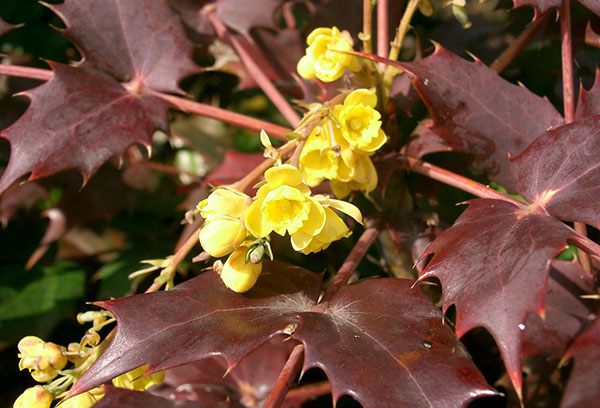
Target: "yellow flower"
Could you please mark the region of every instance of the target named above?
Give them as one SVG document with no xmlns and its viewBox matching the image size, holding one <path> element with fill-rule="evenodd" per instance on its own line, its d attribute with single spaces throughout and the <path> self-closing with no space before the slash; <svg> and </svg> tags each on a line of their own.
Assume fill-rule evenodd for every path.
<svg viewBox="0 0 600 408">
<path fill-rule="evenodd" d="M 148 364 L 146 364 L 117 377 L 112 380 L 113 385 L 116 387 L 140 391 L 144 391 L 155 385 L 161 384 L 164 379 L 164 371 L 161 371 L 147 375 L 143 374 L 148 368 Z"/>
<path fill-rule="evenodd" d="M 36 386 L 26 389 L 17 399 L 13 404 L 13 408 L 49 408 L 53 400 L 53 396 L 41 385 L 36 385 Z"/>
<path fill-rule="evenodd" d="M 360 66 L 356 57 L 348 54 L 336 51 L 353 51 L 353 40 L 347 32 L 340 32 L 336 26 L 331 28 L 318 28 L 312 31 L 307 38 L 307 43 L 309 46 L 306 50 L 306 55 L 302 57 L 298 63 L 297 68 L 299 75 L 305 79 L 312 79 L 317 78 L 322 81 L 327 82 L 331 82 L 338 79 L 343 75 L 346 68 L 355 71 L 360 70 Z"/>
<path fill-rule="evenodd" d="M 336 137 L 334 127 L 334 134 L 331 133 L 328 125 L 324 126 L 316 126 L 313 130 L 308 138 L 299 158 L 299 168 L 306 182 L 310 187 L 314 187 L 320 184 L 325 179 L 331 180 L 335 178 L 338 172 L 340 157 L 340 153 L 334 144 Z"/>
<path fill-rule="evenodd" d="M 365 153 L 372 153 L 381 147 L 386 142 L 386 136 L 381 127 L 381 116 L 379 112 L 374 109 L 377 104 L 377 98 L 374 93 L 366 89 L 358 89 L 349 94 L 345 99 L 343 105 L 338 105 L 334 111 L 341 125 L 341 129 L 343 137 L 353 148 Z"/>
<path fill-rule="evenodd" d="M 201 214 L 205 219 L 205 224 L 201 230 L 199 236 L 200 243 L 206 252 L 215 257 L 221 257 L 230 253 L 242 243 L 247 236 L 247 232 L 243 222 L 243 215 L 249 201 L 248 195 L 224 188 L 218 188 L 211 193 L 208 198 L 200 202 L 197 207 Z"/>
<path fill-rule="evenodd" d="M 226 286 L 230 289 L 236 292 L 241 293 L 245 292 L 252 288 L 256 282 L 262 270 L 262 263 L 255 264 L 250 261 L 246 262 L 246 255 L 249 247 L 241 246 L 230 255 L 220 272 L 220 276 Z"/>
<path fill-rule="evenodd" d="M 315 199 L 310 196 L 310 190 L 307 185 L 302 182 L 302 176 L 298 169 L 288 164 L 268 169 L 265 173 L 266 184 L 259 188 L 256 199 L 248 208 L 245 214 L 245 221 L 246 227 L 251 234 L 258 238 L 266 237 L 273 231 L 282 236 L 287 232 L 291 237 L 292 245 L 297 252 L 305 247 L 304 242 L 321 232 L 325 223 L 325 210 Z"/>
<path fill-rule="evenodd" d="M 35 380 L 39 382 L 46 382 L 51 380 L 58 375 L 58 370 L 62 370 L 67 365 L 67 357 L 63 355 L 61 347 L 51 342 L 45 342 L 40 338 L 33 336 L 25 336 L 18 344 L 18 348 L 20 352 L 19 356 L 20 360 L 19 365 L 20 370 L 27 368 Z"/>
<path fill-rule="evenodd" d="M 351 232 L 343 221 L 334 211 L 329 208 L 325 208 L 326 218 L 326 222 L 322 231 L 311 239 L 307 246 L 301 251 L 304 254 L 308 254 L 314 252 L 318 252 L 327 248 L 328 248 L 331 243 L 340 239 L 351 236 Z"/>
<path fill-rule="evenodd" d="M 360 190 L 368 193 L 372 191 L 376 188 L 378 180 L 377 172 L 369 156 L 358 154 L 354 154 L 350 163 L 354 163 L 339 167 L 342 168 L 352 166 L 351 177 L 339 177 L 331 181 L 331 187 L 336 197 L 343 198 L 349 195 L 353 191 Z M 337 174 L 342 175 L 341 171 Z"/>
<path fill-rule="evenodd" d="M 104 397 L 104 390 L 101 388 L 96 388 L 91 390 L 75 396 L 65 400 L 55 408 L 90 408 L 97 402 Z"/>
</svg>

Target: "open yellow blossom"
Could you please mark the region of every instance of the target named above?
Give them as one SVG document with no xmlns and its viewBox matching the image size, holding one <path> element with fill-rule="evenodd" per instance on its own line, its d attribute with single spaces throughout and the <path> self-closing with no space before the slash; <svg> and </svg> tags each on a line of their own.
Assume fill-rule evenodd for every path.
<svg viewBox="0 0 600 408">
<path fill-rule="evenodd" d="M 197 207 L 201 214 L 205 219 L 205 224 L 201 230 L 199 236 L 200 242 L 204 250 L 212 256 L 217 257 L 221 257 L 230 253 L 239 246 L 248 235 L 243 223 L 243 215 L 249 201 L 249 197 L 242 193 L 225 188 L 218 188 L 210 194 L 208 198 L 200 202 Z"/>
<path fill-rule="evenodd" d="M 352 159 L 352 164 L 348 164 L 340 167 L 341 170 L 350 166 L 352 166 L 351 177 L 343 177 L 343 171 L 338 172 L 339 177 L 331 181 L 331 187 L 336 197 L 343 198 L 347 196 L 353 191 L 357 191 L 359 190 L 368 193 L 372 191 L 376 188 L 378 181 L 378 177 L 377 172 L 369 156 L 354 153 Z"/>
<path fill-rule="evenodd" d="M 366 89 L 358 89 L 349 94 L 345 99 L 343 105 L 337 105 L 333 111 L 341 125 L 341 131 L 344 138 L 353 148 L 365 153 L 371 154 L 381 147 L 386 142 L 386 136 L 381 127 L 381 116 L 379 112 L 374 109 L 377 104 L 377 98 L 374 93 Z"/>
<path fill-rule="evenodd" d="M 339 133 L 334 131 L 333 135 L 328 126 L 316 126 L 310 134 L 302 151 L 299 160 L 299 168 L 306 182 L 310 187 L 314 187 L 320 184 L 325 179 L 332 180 L 337 176 L 340 159 L 339 145 L 337 145 L 335 133 Z"/>
<path fill-rule="evenodd" d="M 307 246 L 300 251 L 304 254 L 308 254 L 314 252 L 318 252 L 327 248 L 333 242 L 351 235 L 351 232 L 343 221 L 334 211 L 329 208 L 325 208 L 326 218 L 326 222 L 322 231 L 317 235 L 311 238 Z"/>
<path fill-rule="evenodd" d="M 41 385 L 37 385 L 26 389 L 17 399 L 13 404 L 13 408 L 49 408 L 53 400 L 53 396 Z"/>
<path fill-rule="evenodd" d="M 245 292 L 252 288 L 256 282 L 262 270 L 262 263 L 255 264 L 247 260 L 246 262 L 248 247 L 244 246 L 241 246 L 230 255 L 220 272 L 220 276 L 226 286 L 230 289 L 236 292 L 241 293 Z"/>
<path fill-rule="evenodd" d="M 164 379 L 164 371 L 156 372 L 145 376 L 144 373 L 148 368 L 148 364 L 147 364 L 119 376 L 113 379 L 112 382 L 115 387 L 139 391 L 144 391 L 155 385 L 161 384 Z"/>
<path fill-rule="evenodd" d="M 90 408 L 101 399 L 104 397 L 104 390 L 99 387 L 75 396 L 63 401 L 63 402 L 55 408 Z"/>
<path fill-rule="evenodd" d="M 310 190 L 307 185 L 303 183 L 301 174 L 296 167 L 286 164 L 281 166 L 268 169 L 265 173 L 266 183 L 257 191 L 257 198 L 247 209 L 244 220 L 248 231 L 257 238 L 265 237 L 273 231 L 282 236 L 288 233 L 291 237 L 294 249 L 299 250 L 295 243 L 306 240 L 306 236 L 314 236 L 320 233 L 325 223 L 325 210 L 315 199 L 310 196 Z"/>
<path fill-rule="evenodd" d="M 312 79 L 317 78 L 322 81 L 327 82 L 331 82 L 340 78 L 344 73 L 347 68 L 353 71 L 360 71 L 360 65 L 356 57 L 336 50 L 343 51 L 353 51 L 353 41 L 350 35 L 346 32 L 340 32 L 336 26 L 331 28 L 318 28 L 312 31 L 307 38 L 308 47 L 305 54 L 298 63 L 297 68 L 299 75 L 305 79 Z"/>
<path fill-rule="evenodd" d="M 39 382 L 46 382 L 52 380 L 58 375 L 58 371 L 63 369 L 67 363 L 67 358 L 64 354 L 60 346 L 50 342 L 45 342 L 40 338 L 33 336 L 26 336 L 18 342 L 19 356 L 20 360 L 19 365 L 20 370 L 28 369 L 35 380 Z"/>
</svg>

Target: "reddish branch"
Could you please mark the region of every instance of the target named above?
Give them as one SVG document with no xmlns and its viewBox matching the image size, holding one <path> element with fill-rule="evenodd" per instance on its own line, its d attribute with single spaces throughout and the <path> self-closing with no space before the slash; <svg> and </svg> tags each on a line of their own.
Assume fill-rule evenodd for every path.
<svg viewBox="0 0 600 408">
<path fill-rule="evenodd" d="M 286 400 L 304 401 L 310 398 L 319 396 L 327 394 L 331 392 L 331 385 L 329 381 L 324 381 L 322 382 L 309 384 L 295 388 L 289 391 L 286 396 Z"/>
<path fill-rule="evenodd" d="M 301 344 L 295 346 L 290 355 L 277 380 L 273 389 L 269 395 L 262 408 L 278 408 L 283 402 L 290 387 L 299 373 L 302 367 L 304 356 L 304 346 Z"/>
<path fill-rule="evenodd" d="M 370 247 L 378 236 L 380 231 L 379 226 L 372 223 L 371 225 L 367 225 L 367 227 L 349 254 L 329 285 L 320 303 L 324 304 L 330 301 L 333 296 L 342 286 L 346 284 L 356 269 Z"/>
<path fill-rule="evenodd" d="M 377 55 L 384 58 L 387 58 L 389 44 L 388 27 L 388 18 L 389 11 L 388 4 L 388 0 L 378 0 L 377 5 Z"/>
<path fill-rule="evenodd" d="M 363 51 L 370 54 L 373 52 L 372 45 L 372 0 L 363 0 L 363 29 L 362 33 L 363 37 Z"/>
<path fill-rule="evenodd" d="M 489 67 L 497 73 L 502 72 L 514 59 L 537 35 L 545 26 L 553 13 L 552 11 L 548 11 L 532 22 L 529 25 L 510 45 Z"/>
<path fill-rule="evenodd" d="M 290 124 L 295 128 L 299 123 L 301 118 L 254 60 L 241 43 L 238 38 L 231 34 L 227 28 L 214 12 L 208 11 L 208 16 L 209 20 L 213 26 L 218 36 L 224 41 L 233 47 L 248 71 L 249 73 Z"/>
</svg>

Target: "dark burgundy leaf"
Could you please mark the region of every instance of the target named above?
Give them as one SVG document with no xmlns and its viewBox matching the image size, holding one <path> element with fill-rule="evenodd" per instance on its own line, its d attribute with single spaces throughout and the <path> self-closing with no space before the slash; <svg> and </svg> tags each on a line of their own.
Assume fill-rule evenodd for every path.
<svg viewBox="0 0 600 408">
<path fill-rule="evenodd" d="M 28 209 L 30 208 L 39 201 L 47 198 L 47 190 L 35 182 L 30 182 L 19 185 L 15 185 L 8 189 L 0 198 L 0 223 L 5 227 L 13 216 L 21 209 Z"/>
<path fill-rule="evenodd" d="M 343 394 L 350 394 L 367 408 L 380 406 L 409 407 L 461 407 L 479 396 L 494 394 L 451 331 L 443 325 L 440 311 L 416 290 L 411 290 L 412 281 L 393 279 L 370 280 L 342 288 L 327 306 L 314 306 L 320 291 L 320 277 L 301 268 L 279 263 L 266 263 L 257 285 L 244 296 L 227 290 L 215 273 L 209 272 L 183 283 L 171 291 L 100 302 L 102 306 L 113 312 L 118 320 L 117 335 L 107 350 L 76 384 L 71 393 L 82 392 L 144 363 L 149 363 L 152 371 L 184 364 L 209 356 L 221 355 L 231 368 L 246 355 L 273 336 L 286 332 L 306 345 L 304 369 L 315 366 L 321 367 L 329 376 L 335 398 Z"/>
<path fill-rule="evenodd" d="M 535 18 L 547 11 L 553 8 L 559 8 L 561 5 L 561 0 L 513 0 L 515 7 L 530 6 L 534 8 L 535 14 Z"/>
<path fill-rule="evenodd" d="M 511 168 L 518 192 L 528 201 L 545 208 L 548 213 L 562 220 L 583 222 L 600 229 L 600 155 L 600 115 L 599 115 L 546 131 L 538 137 L 523 153 L 511 160 Z"/>
<path fill-rule="evenodd" d="M 91 66 L 106 72 L 124 82 L 135 81 L 141 85 L 160 91 L 173 92 L 180 92 L 178 85 L 179 80 L 200 70 L 191 59 L 193 46 L 186 36 L 180 21 L 169 6 L 167 0 L 105 0 L 101 2 L 93 0 L 66 0 L 64 3 L 50 6 L 67 25 L 64 34 L 76 44 L 84 56 L 83 66 Z"/>
<path fill-rule="evenodd" d="M 543 355 L 550 355 L 560 359 L 567 347 L 579 332 L 589 324 L 589 318 L 593 315 L 593 300 L 585 300 L 580 297 L 594 292 L 594 278 L 584 271 L 578 263 L 554 260 L 552 266 L 549 277 L 546 298 L 546 307 L 545 320 L 534 314 L 529 315 L 526 321 L 523 339 L 523 356 Z"/>
<path fill-rule="evenodd" d="M 581 3 L 598 16 L 600 16 L 600 1 L 596 0 L 579 0 L 580 2 Z"/>
<path fill-rule="evenodd" d="M 591 407 L 596 406 L 600 397 L 600 376 L 598 372 L 600 365 L 600 318 L 597 318 L 575 341 L 568 350 L 563 359 L 574 358 L 574 367 L 571 375 L 561 403 L 561 408 L 568 408 Z"/>
<path fill-rule="evenodd" d="M 432 123 L 431 119 L 427 119 L 419 124 L 412 134 L 409 140 L 403 149 L 406 155 L 418 158 L 421 158 L 428 154 L 451 151 L 451 149 L 440 135 L 431 129 Z"/>
<path fill-rule="evenodd" d="M 263 155 L 258 153 L 254 154 L 243 153 L 232 150 L 227 150 L 222 163 L 209 174 L 204 180 L 204 184 L 219 185 L 230 184 L 242 178 L 246 175 L 265 159 Z"/>
<path fill-rule="evenodd" d="M 129 390 L 110 386 L 104 386 L 105 394 L 102 399 L 93 406 L 96 408 L 112 408 L 116 407 L 123 408 L 213 408 L 229 408 L 228 404 L 224 402 L 214 402 L 210 403 L 187 401 L 178 401 L 167 399 L 145 392 Z"/>
<path fill-rule="evenodd" d="M 585 37 L 585 42 L 590 45 L 595 46 L 600 48 L 600 33 L 599 35 L 596 29 L 595 31 L 593 26 L 591 22 L 589 22 L 586 28 Z"/>
<path fill-rule="evenodd" d="M 408 71 L 414 78 L 414 85 L 429 109 L 434 122 L 434 131 L 443 137 L 454 151 L 473 155 L 479 168 L 488 172 L 491 178 L 512 190 L 513 185 L 508 162 L 508 154 L 516 155 L 545 130 L 563 123 L 563 119 L 549 101 L 534 94 L 523 87 L 514 85 L 505 80 L 479 61 L 469 62 L 453 54 L 439 45 L 433 54 L 419 61 L 398 63 L 376 58 Z"/>
<path fill-rule="evenodd" d="M 395 105 L 395 109 L 398 109 L 408 116 L 411 116 L 411 111 L 414 105 L 419 100 L 419 96 L 412 84 L 410 77 L 404 72 L 395 77 L 391 85 L 390 92 L 390 97 L 393 101 Z"/>
<path fill-rule="evenodd" d="M 260 27 L 277 28 L 275 16 L 275 12 L 284 0 L 261 0 L 259 5 L 248 3 L 248 0 L 216 0 L 216 12 L 220 19 L 229 27 L 243 34 L 247 34 L 252 27 Z"/>
<path fill-rule="evenodd" d="M 600 115 L 600 69 L 597 69 L 594 84 L 588 91 L 582 85 L 580 92 L 575 115 L 575 119 L 578 120 L 598 115 Z"/>
<path fill-rule="evenodd" d="M 213 27 L 206 17 L 206 15 L 202 13 L 202 8 L 207 5 L 213 2 L 215 0 L 169 0 L 171 5 L 181 16 L 186 25 L 200 35 L 211 38 L 215 35 Z"/>
<path fill-rule="evenodd" d="M 389 279 L 366 280 L 361 283 L 343 287 L 332 299 L 325 313 L 307 312 L 300 316 L 300 323 L 293 336 L 306 344 L 304 368 L 319 367 L 325 371 L 331 383 L 334 401 L 344 394 L 349 394 L 366 407 L 456 407 L 465 406 L 477 397 L 494 394 L 474 367 L 464 348 L 441 322 L 439 310 L 417 290 L 411 289 L 412 280 L 388 278 Z"/>
<path fill-rule="evenodd" d="M 542 316 L 545 312 L 546 283 L 552 259 L 566 247 L 566 241 L 574 234 L 562 223 L 550 217 L 533 213 L 501 200 L 477 199 L 470 202 L 469 206 L 452 227 L 443 232 L 426 250 L 423 256 L 434 255 L 419 279 L 438 276 L 444 289 L 443 311 L 447 310 L 450 305 L 456 305 L 456 333 L 460 337 L 473 328 L 483 326 L 491 333 L 497 343 L 511 379 L 517 390 L 521 389 L 521 341 L 526 317 L 530 312 Z"/>
<path fill-rule="evenodd" d="M 82 174 L 85 182 L 109 157 L 122 154 L 126 148 L 135 143 L 149 146 L 153 131 L 157 129 L 168 131 L 167 102 L 155 96 L 129 92 L 105 73 L 90 68 L 77 68 L 51 62 L 55 77 L 36 89 L 25 93 L 31 98 L 30 107 L 16 123 L 2 132 L 2 136 L 11 142 L 11 157 L 8 165 L 0 180 L 0 192 L 4 191 L 14 182 L 31 171 L 30 179 L 42 177 L 68 169 L 78 169 Z"/>
<path fill-rule="evenodd" d="M 8 23 L 3 20 L 0 17 L 0 36 L 13 29 L 17 27 L 16 26 Z"/>
</svg>

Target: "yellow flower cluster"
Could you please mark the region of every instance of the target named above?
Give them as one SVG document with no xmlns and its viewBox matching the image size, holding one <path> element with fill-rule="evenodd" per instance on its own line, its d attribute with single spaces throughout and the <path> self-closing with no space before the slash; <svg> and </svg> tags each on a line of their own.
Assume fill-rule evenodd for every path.
<svg viewBox="0 0 600 408">
<path fill-rule="evenodd" d="M 46 382 L 52 380 L 58 375 L 58 371 L 62 370 L 67 365 L 67 357 L 64 355 L 61 347 L 51 342 L 45 342 L 40 338 L 33 336 L 25 336 L 18 344 L 18 348 L 20 352 L 18 356 L 20 358 L 19 365 L 20 370 L 28 369 L 35 380 L 39 382 Z"/>
<path fill-rule="evenodd" d="M 27 389 L 18 397 L 13 406 L 13 408 L 49 408 L 53 400 L 52 394 L 47 391 L 44 387 L 40 385 L 35 386 Z"/>
<path fill-rule="evenodd" d="M 299 61 L 297 65 L 297 70 L 300 76 L 306 79 L 312 79 L 316 78 L 325 82 L 331 82 L 340 78 L 344 73 L 346 69 L 353 71 L 360 71 L 360 65 L 357 58 L 344 52 L 353 51 L 353 40 L 347 31 L 341 32 L 336 26 L 331 28 L 318 28 L 312 31 L 307 38 L 308 49 L 306 47 L 306 53 Z"/>
<path fill-rule="evenodd" d="M 381 127 L 381 116 L 375 108 L 377 104 L 377 98 L 374 93 L 366 89 L 359 89 L 350 93 L 344 100 L 343 104 L 338 104 L 331 108 L 329 114 L 321 125 L 315 127 L 308 138 L 300 157 L 299 167 L 308 185 L 313 187 L 325 180 L 331 180 L 331 186 L 334 193 L 338 198 L 346 197 L 351 191 L 358 190 L 369 192 L 375 189 L 378 180 L 376 170 L 369 156 L 370 156 L 386 142 L 386 136 Z"/>
<path fill-rule="evenodd" d="M 205 251 L 216 258 L 232 253 L 219 272 L 226 286 L 237 292 L 245 292 L 254 285 L 262 269 L 261 263 L 263 246 L 272 232 L 281 235 L 290 234 L 293 249 L 306 254 L 325 249 L 334 241 L 350 235 L 349 229 L 341 219 L 332 209 L 338 210 L 351 216 L 361 223 L 362 217 L 359 210 L 351 204 L 319 195 L 312 197 L 310 189 L 303 181 L 301 172 L 293 165 L 285 164 L 266 170 L 265 181 L 259 189 L 253 202 L 246 195 L 224 188 L 217 189 L 205 200 L 198 204 L 198 208 L 207 222 L 200 233 L 200 241 Z M 261 251 L 257 259 L 253 259 L 253 255 L 257 249 Z M 214 227 L 215 223 L 220 223 L 220 228 Z M 254 242 L 260 242 L 260 247 Z"/>
</svg>

